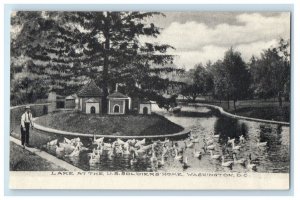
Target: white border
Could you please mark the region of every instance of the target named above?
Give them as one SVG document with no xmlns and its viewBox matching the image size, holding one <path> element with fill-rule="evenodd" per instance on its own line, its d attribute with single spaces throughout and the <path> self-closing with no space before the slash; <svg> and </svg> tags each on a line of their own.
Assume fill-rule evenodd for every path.
<svg viewBox="0 0 300 200">
<path fill-rule="evenodd" d="M 176 4 L 198 3 L 215 4 L 255 4 L 295 4 L 294 21 L 298 22 L 295 24 L 294 35 L 298 37 L 294 37 L 294 44 L 299 44 L 298 36 L 300 35 L 299 30 L 299 1 L 287 0 L 246 0 L 242 1 L 238 0 L 225 1 L 217 0 L 205 0 L 201 1 L 197 0 L 172 0 L 171 3 Z M 105 3 L 114 4 L 123 3 L 121 4 L 128 3 L 134 4 L 137 3 L 154 3 L 159 4 L 168 3 L 168 0 L 148 0 L 142 1 L 128 0 L 124 2 L 126 0 L 101 0 L 96 1 L 88 0 L 83 1 L 77 0 L 68 1 L 58 0 L 45 0 L 41 1 L 37 0 L 29 0 L 25 1 L 19 0 L 1 0 L 1 10 L 0 21 L 3 22 L 4 20 L 4 4 L 13 3 L 38 3 L 42 4 L 59 3 L 80 3 L 84 4 L 91 3 Z M 294 179 L 295 183 L 295 197 L 285 197 L 291 199 L 299 199 L 299 181 L 300 179 L 299 174 L 296 170 Z M 298 122 L 299 112 L 299 107 L 296 103 L 294 106 L 294 115 L 295 117 L 294 122 Z M 8 83 L 4 83 L 4 81 L 1 81 L 0 90 L 3 98 L 4 91 L 4 86 L 7 87 Z M 294 90 L 294 102 L 299 102 L 299 90 Z M 275 197 L 254 197 L 257 199 L 284 199 L 280 196 Z M 35 199 L 32 197 L 5 197 L 5 199 L 26 199 Z M 299 170 L 299 158 L 297 155 L 294 159 L 295 164 L 294 168 Z M 4 176 L 3 172 L 4 160 L 1 155 L 1 160 L 0 169 L 2 177 Z M 0 53 L 2 64 L 4 59 L 4 49 L 3 44 L 1 47 Z M 294 66 L 299 66 L 299 56 L 294 56 Z M 300 55 L 299 54 L 299 46 L 294 45 L 294 55 Z M 4 115 L 1 111 L 0 125 L 3 130 Z M 294 68 L 294 77 L 299 77 L 299 68 L 295 67 Z M 239 199 L 242 197 L 222 197 L 223 200 L 228 200 Z M 3 111 L 4 110 L 3 103 L 4 99 L 0 97 L 0 110 Z M 0 43 L 4 44 L 4 29 L 2 29 Z M 294 81 L 294 89 L 300 84 L 298 79 Z M 294 130 L 299 130 L 299 123 L 294 123 Z M 298 134 L 294 134 L 294 141 L 300 141 Z M 65 197 L 62 199 L 82 199 L 82 197 L 73 197 L 69 198 Z M 295 148 L 294 152 L 299 152 L 299 145 L 295 145 Z M 3 182 L 2 180 L 0 189 L 3 196 Z M 2 138 L 0 146 L 4 147 L 3 133 Z M 173 199 L 178 199 L 182 200 L 183 197 L 179 196 L 171 198 Z M 155 197 L 143 197 L 143 199 L 152 199 Z M 42 197 L 49 200 L 54 198 L 50 196 L 51 197 Z M 255 198 L 250 196 L 244 199 L 251 199 Z M 129 199 L 128 197 L 121 197 L 124 199 Z M 207 197 L 200 197 L 201 199 L 205 199 Z M 234 196 L 234 191 L 230 194 Z M 199 199 L 199 197 L 195 197 L 194 199 Z M 36 199 L 40 199 L 40 197 L 36 197 Z M 99 197 L 95 197 L 95 199 L 99 199 Z M 3 74 L 3 66 L 2 69 L 2 76 Z M 57 197 L 53 197 L 56 199 L 59 199 Z M 255 194 L 259 196 L 259 193 Z M 213 198 L 217 200 L 217 197 Z M 130 199 L 133 199 L 131 196 Z M 114 194 L 118 195 L 117 193 Z"/>
</svg>

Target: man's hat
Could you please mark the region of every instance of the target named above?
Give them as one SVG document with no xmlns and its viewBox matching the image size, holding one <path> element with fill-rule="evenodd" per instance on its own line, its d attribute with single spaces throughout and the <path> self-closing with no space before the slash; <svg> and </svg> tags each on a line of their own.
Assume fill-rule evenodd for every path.
<svg viewBox="0 0 300 200">
<path fill-rule="evenodd" d="M 26 106 L 25 109 L 30 109 L 30 106 Z"/>
</svg>

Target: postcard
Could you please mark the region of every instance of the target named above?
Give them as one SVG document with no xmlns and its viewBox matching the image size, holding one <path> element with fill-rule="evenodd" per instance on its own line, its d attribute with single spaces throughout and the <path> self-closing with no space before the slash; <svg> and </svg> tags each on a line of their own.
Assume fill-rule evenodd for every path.
<svg viewBox="0 0 300 200">
<path fill-rule="evenodd" d="M 291 57 L 291 12 L 255 12 L 203 11 L 183 12 L 107 11 L 24 11 L 16 10 L 11 12 L 10 41 L 10 129 L 9 189 L 104 189 L 211 190 L 288 190 L 290 186 L 290 169 L 291 155 L 290 151 Z"/>
</svg>

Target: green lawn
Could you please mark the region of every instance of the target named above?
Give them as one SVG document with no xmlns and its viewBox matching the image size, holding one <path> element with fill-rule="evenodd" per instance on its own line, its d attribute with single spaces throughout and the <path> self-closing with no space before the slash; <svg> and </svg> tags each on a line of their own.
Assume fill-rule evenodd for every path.
<svg viewBox="0 0 300 200">
<path fill-rule="evenodd" d="M 10 171 L 64 171 L 65 169 L 55 165 L 54 163 L 49 162 L 38 156 L 26 150 L 12 142 L 10 142 Z"/>
<path fill-rule="evenodd" d="M 108 115 L 97 115 L 85 114 L 78 112 L 66 111 L 61 112 L 51 113 L 50 114 L 42 116 L 36 120 L 36 124 L 37 123 L 44 126 L 66 131 L 95 134 L 108 135 L 129 135 L 133 136 L 142 135 L 151 135 L 170 134 L 178 132 L 183 130 L 183 128 L 171 122 L 165 118 L 161 116 L 155 114 L 151 115 L 114 115 L 116 116 Z"/>
</svg>

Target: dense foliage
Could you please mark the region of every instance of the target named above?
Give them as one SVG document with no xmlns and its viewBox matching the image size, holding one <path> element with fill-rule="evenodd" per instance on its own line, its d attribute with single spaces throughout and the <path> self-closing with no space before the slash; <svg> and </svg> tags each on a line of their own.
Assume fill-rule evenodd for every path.
<svg viewBox="0 0 300 200">
<path fill-rule="evenodd" d="M 167 49 L 174 48 L 169 45 L 143 42 L 140 37 L 157 37 L 161 30 L 152 23 L 146 23 L 146 19 L 154 15 L 158 15 L 161 13 L 145 12 L 32 12 L 17 12 L 12 15 L 11 24 L 14 30 L 19 29 L 16 34 L 12 33 L 11 48 L 11 78 L 12 82 L 11 91 L 11 100 L 14 104 L 28 101 L 31 102 L 38 98 L 44 97 L 50 91 L 55 91 L 63 95 L 73 94 L 87 79 L 94 79 L 107 97 L 109 90 L 113 90 L 116 83 L 120 83 L 121 88 L 130 95 L 135 95 L 140 91 L 154 93 L 154 98 L 173 83 L 161 75 L 182 70 L 163 66 L 173 62 L 173 56 L 167 54 Z M 103 109 L 107 108 L 104 103 Z"/>
<path fill-rule="evenodd" d="M 185 77 L 186 86 L 181 90 L 181 94 L 189 99 L 195 101 L 197 97 L 202 96 L 210 95 L 216 99 L 228 101 L 228 106 L 231 99 L 235 108 L 236 101 L 246 99 L 258 99 L 278 98 L 279 105 L 282 106 L 282 97 L 289 101 L 290 91 L 290 49 L 289 42 L 281 39 L 276 47 L 271 47 L 263 51 L 260 58 L 252 57 L 249 63 L 247 63 L 243 60 L 240 52 L 236 51 L 231 48 L 225 52 L 224 58 L 215 62 L 215 63 L 208 62 L 204 68 L 202 64 L 197 65 L 193 68 L 185 73 L 186 79 Z"/>
<path fill-rule="evenodd" d="M 161 29 L 146 20 L 154 15 L 163 15 L 155 12 L 38 12 L 27 12 L 23 11 L 13 13 L 11 19 L 11 100 L 12 105 L 30 102 L 47 97 L 48 91 L 54 91 L 62 95 L 69 95 L 74 93 L 91 78 L 101 87 L 105 95 L 114 90 L 117 82 L 120 86 L 119 90 L 133 97 L 147 98 L 158 102 L 159 106 L 169 108 L 176 105 L 176 95 L 180 94 L 193 101 L 202 96 L 209 96 L 215 99 L 228 101 L 233 100 L 234 105 L 237 100 L 261 98 L 259 99 L 278 98 L 280 106 L 283 98 L 289 100 L 290 93 L 290 42 L 281 39 L 276 47 L 271 47 L 263 51 L 260 57 L 252 57 L 248 64 L 244 61 L 240 52 L 236 51 L 232 48 L 228 49 L 223 58 L 213 63 L 209 62 L 205 65 L 199 63 L 192 69 L 185 71 L 173 64 L 173 55 L 168 54 L 168 50 L 174 48 L 170 45 L 146 42 L 145 38 L 156 38 L 160 33 Z M 104 101 L 103 106 L 104 112 L 107 107 Z"/>
</svg>

